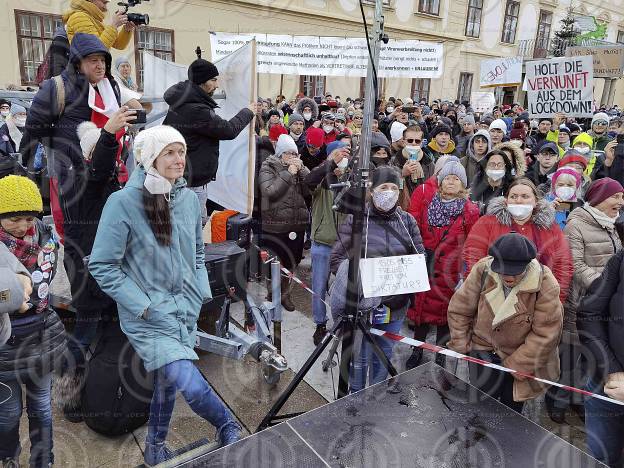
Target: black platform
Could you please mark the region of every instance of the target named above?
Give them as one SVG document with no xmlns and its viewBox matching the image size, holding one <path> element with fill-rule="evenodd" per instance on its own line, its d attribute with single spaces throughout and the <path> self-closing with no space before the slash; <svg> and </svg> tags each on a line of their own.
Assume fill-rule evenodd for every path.
<svg viewBox="0 0 624 468">
<path fill-rule="evenodd" d="M 580 450 L 477 390 L 436 365 L 429 363 L 397 376 L 398 388 L 385 382 L 339 400 L 249 437 L 235 444 L 202 456 L 181 466 L 190 467 L 367 467 L 487 468 L 491 467 L 512 468 L 542 467 L 547 468 L 572 468 L 604 466 Z"/>
</svg>

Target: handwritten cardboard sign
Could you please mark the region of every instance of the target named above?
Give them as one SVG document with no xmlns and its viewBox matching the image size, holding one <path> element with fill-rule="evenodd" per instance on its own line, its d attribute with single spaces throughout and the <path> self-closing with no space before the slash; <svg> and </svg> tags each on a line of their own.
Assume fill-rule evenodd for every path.
<svg viewBox="0 0 624 468">
<path fill-rule="evenodd" d="M 422 292 L 430 290 L 425 257 L 421 254 L 363 259 L 360 262 L 360 271 L 363 294 L 365 298 Z"/>
<path fill-rule="evenodd" d="M 624 45 L 614 45 L 608 46 L 588 46 L 568 47 L 566 50 L 566 56 L 571 57 L 592 55 L 594 64 L 594 78 L 621 78 L 624 74 Z"/>
<path fill-rule="evenodd" d="M 532 118 L 552 117 L 557 113 L 563 113 L 569 117 L 593 117 L 593 58 L 589 55 L 570 58 L 557 58 L 546 60 L 527 62 L 526 67 L 526 75 L 529 113 Z"/>
</svg>

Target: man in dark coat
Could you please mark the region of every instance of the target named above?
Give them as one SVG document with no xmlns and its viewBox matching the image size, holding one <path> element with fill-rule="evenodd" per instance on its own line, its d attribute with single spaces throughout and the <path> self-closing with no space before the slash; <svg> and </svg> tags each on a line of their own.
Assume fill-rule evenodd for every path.
<svg viewBox="0 0 624 468">
<path fill-rule="evenodd" d="M 197 59 L 188 68 L 188 80 L 175 84 L 165 92 L 164 98 L 169 106 L 169 111 L 163 123 L 174 127 L 184 136 L 187 146 L 187 164 L 185 170 L 185 177 L 189 186 L 197 195 L 202 207 L 202 222 L 206 223 L 208 214 L 206 209 L 207 195 L 207 184 L 216 179 L 219 156 L 219 140 L 234 140 L 254 118 L 257 105 L 253 103 L 228 121 L 222 118 L 214 111 L 218 106 L 212 96 L 218 85 L 218 68 L 213 64 L 203 59 Z M 240 157 L 247 157 L 247 155 L 236 155 Z"/>
</svg>

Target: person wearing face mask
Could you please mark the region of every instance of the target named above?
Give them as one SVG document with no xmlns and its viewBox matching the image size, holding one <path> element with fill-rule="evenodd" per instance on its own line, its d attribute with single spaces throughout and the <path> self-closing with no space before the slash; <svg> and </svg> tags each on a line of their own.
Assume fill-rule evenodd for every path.
<svg viewBox="0 0 624 468">
<path fill-rule="evenodd" d="M 541 264 L 551 269 L 561 288 L 561 300 L 564 304 L 568 293 L 573 269 L 571 255 L 568 243 L 555 219 L 555 210 L 552 204 L 542 198 L 532 181 L 523 177 L 512 180 L 504 196 L 492 199 L 488 205 L 486 215 L 479 219 L 470 233 L 464 247 L 463 255 L 468 273 L 479 260 L 487 255 L 488 249 L 499 237 L 512 231 L 516 232 L 530 239 L 537 247 L 537 258 Z"/>
<path fill-rule="evenodd" d="M 580 343 L 576 325 L 577 311 L 585 295 L 594 281 L 599 278 L 609 260 L 622 246 L 621 241 L 616 231 L 615 223 L 624 204 L 624 189 L 616 180 L 604 178 L 592 183 L 587 191 L 585 204 L 573 210 L 564 229 L 564 233 L 570 245 L 574 267 L 573 279 L 569 295 L 565 304 L 564 325 L 560 355 L 562 366 L 562 376 L 559 383 L 580 388 L 586 383 L 578 367 L 581 356 Z M 551 419 L 560 424 L 564 422 L 567 409 L 571 406 L 575 412 L 583 414 L 583 399 L 575 394 L 562 390 L 553 388 L 547 393 L 546 403 Z"/>
<path fill-rule="evenodd" d="M 391 153 L 390 144 L 384 134 L 380 132 L 373 132 L 371 136 L 371 155 L 370 159 L 372 168 L 383 166 L 390 165 L 391 159 Z"/>
<path fill-rule="evenodd" d="M 583 202 L 579 195 L 581 189 L 582 177 L 578 170 L 568 167 L 563 167 L 553 172 L 551 183 L 551 191 L 545 195 L 545 199 L 553 204 L 556 211 L 555 218 L 561 229 L 565 228 L 570 212 L 577 207 L 582 206 Z"/>
<path fill-rule="evenodd" d="M 381 166 L 372 171 L 372 182 L 370 200 L 365 206 L 362 246 L 362 258 L 387 257 L 400 255 L 423 254 L 424 248 L 418 227 L 412 215 L 402 210 L 398 204 L 401 175 L 396 168 L 389 166 Z M 363 340 L 359 352 L 354 358 L 350 379 L 350 392 L 357 392 L 366 386 L 369 366 L 371 368 L 369 386 L 387 379 L 388 372 L 366 342 Z M 405 318 L 411 295 L 386 296 L 381 298 L 381 304 L 389 310 L 390 316 L 386 324 L 374 325 L 390 332 L 398 333 Z M 350 255 L 353 245 L 351 236 L 353 215 L 348 215 L 346 219 L 339 227 L 338 233 L 339 239 L 333 246 L 330 262 L 331 271 L 336 274 L 340 266 Z M 390 360 L 394 344 L 391 340 L 375 337 L 376 342 Z M 332 294 L 344 295 L 347 290 L 337 291 L 334 287 Z"/>
<path fill-rule="evenodd" d="M 5 121 L 0 127 L 0 153 L 8 156 L 11 153 L 16 153 L 20 147 L 27 116 L 26 108 L 15 103 L 11 105 L 10 112 Z"/>
<path fill-rule="evenodd" d="M 299 114 L 303 117 L 304 121 L 304 131 L 313 126 L 318 117 L 319 111 L 317 103 L 312 99 L 304 97 L 298 101 L 294 109 L 295 113 Z"/>
<path fill-rule="evenodd" d="M 469 140 L 466 149 L 466 155 L 460 160 L 466 171 L 467 179 L 469 186 L 470 186 L 475 177 L 480 171 L 480 163 L 483 159 L 491 150 L 491 141 L 489 131 L 480 129 Z"/>
<path fill-rule="evenodd" d="M 410 126 L 405 129 L 403 133 L 402 139 L 405 143 L 405 147 L 391 158 L 391 164 L 401 170 L 403 179 L 403 185 L 401 189 L 400 206 L 406 211 L 409 206 L 412 194 L 415 188 L 422 184 L 433 175 L 435 165 L 429 152 L 422 148 L 423 137 L 423 133 L 419 126 Z"/>
<path fill-rule="evenodd" d="M 584 155 L 572 148 L 565 152 L 563 158 L 558 162 L 557 169 L 567 168 L 575 171 L 581 175 L 581 183 L 577 196 L 582 198 L 587 188 L 591 182 L 591 180 L 583 174 L 587 166 L 587 160 Z M 545 183 L 539 185 L 538 189 L 541 194 L 545 195 L 552 192 L 552 181 L 550 177 Z"/>
<path fill-rule="evenodd" d="M 327 145 L 332 142 L 336 140 L 337 135 L 340 133 L 335 124 L 336 118 L 334 114 L 327 112 L 322 117 L 320 121 L 313 125 L 322 129 L 324 133 L 324 144 Z"/>
<path fill-rule="evenodd" d="M 479 217 L 479 207 L 468 199 L 467 180 L 465 170 L 459 161 L 454 160 L 443 165 L 437 176 L 439 186 L 436 192 L 428 192 L 422 197 L 415 198 L 408 210 L 415 218 L 423 238 L 423 244 L 427 252 L 427 259 L 431 290 L 426 292 L 416 294 L 413 307 L 408 310 L 408 318 L 415 323 L 414 339 L 424 341 L 431 327 L 436 326 L 436 343 L 443 347 L 448 339 L 447 315 L 446 311 L 451 297 L 460 280 L 463 265 L 462 248 L 467 236 Z M 422 348 L 415 348 L 406 364 L 408 370 L 420 364 L 423 354 Z M 441 363 L 445 359 L 437 356 L 436 362 Z"/>
<path fill-rule="evenodd" d="M 338 133 L 338 135 L 346 133 L 347 134 L 351 135 L 351 131 L 347 128 L 346 123 L 347 120 L 345 115 L 343 114 L 336 114 L 335 124 L 335 128 Z"/>
<path fill-rule="evenodd" d="M 451 137 L 454 138 L 462 132 L 462 127 L 459 123 L 458 121 L 458 117 L 456 111 L 453 109 L 448 109 L 445 115 L 449 120 L 450 118 L 451 123 L 450 127 L 452 131 Z"/>
<path fill-rule="evenodd" d="M 447 315 L 451 338 L 447 348 L 478 359 L 548 380 L 557 380 L 560 376 L 558 346 L 563 324 L 563 310 L 557 278 L 550 269 L 539 261 L 539 248 L 527 237 L 513 231 L 500 236 L 486 249 L 485 254 L 473 267 L 462 285 L 453 296 L 448 307 Z M 470 384 L 521 414 L 525 402 L 536 398 L 545 392 L 549 386 L 516 373 L 507 373 L 475 363 L 468 363 Z M 470 233 L 470 238 L 477 228 L 478 222 Z"/>
<path fill-rule="evenodd" d="M 125 188 L 111 195 L 105 205 L 89 262 L 89 270 L 103 291 L 116 301 L 122 330 L 141 359 L 147 371 L 154 373 L 154 391 L 151 403 L 144 454 L 145 465 L 152 466 L 171 458 L 171 454 L 165 442 L 178 389 L 194 412 L 215 426 L 218 442 L 223 446 L 240 439 L 240 426 L 192 362 L 199 358 L 194 351 L 198 318 L 202 303 L 212 297 L 205 265 L 200 204 L 194 193 L 187 188 L 183 177 L 186 163 L 186 144 L 182 135 L 172 127 L 161 125 L 142 131 L 136 141 L 139 166 L 133 173 Z"/>
<path fill-rule="evenodd" d="M 594 115 L 591 122 L 591 129 L 588 133 L 593 140 L 592 149 L 602 151 L 604 151 L 606 146 L 612 139 L 608 134 L 609 120 L 609 116 L 603 112 L 599 112 Z"/>
<path fill-rule="evenodd" d="M 587 167 L 584 172 L 585 176 L 592 180 L 595 180 L 604 177 L 606 174 L 606 169 L 604 165 L 605 161 L 605 157 L 604 153 L 595 153 L 592 146 L 593 142 L 591 135 L 589 133 L 583 132 L 576 137 L 573 141 L 572 146 L 575 150 L 583 155 L 587 161 Z"/>
<path fill-rule="evenodd" d="M 274 155 L 267 158 L 262 164 L 257 182 L 262 195 L 261 211 L 262 219 L 262 238 L 263 244 L 270 252 L 278 257 L 282 267 L 294 272 L 301 261 L 304 243 L 305 232 L 309 219 L 309 214 L 306 203 L 306 199 L 309 195 L 308 186 L 304 183 L 304 179 L 310 172 L 299 157 L 297 146 L 289 135 L 281 135 L 277 142 Z M 287 277 L 281 276 L 281 304 L 288 311 L 296 310 L 290 294 L 291 283 Z"/>
<path fill-rule="evenodd" d="M 471 182 L 471 200 L 479 204 L 482 213 L 484 213 L 490 200 L 496 197 L 506 194 L 509 186 L 514 177 L 512 173 L 513 165 L 506 152 L 499 150 L 491 150 L 479 163 L 480 169 Z"/>
<path fill-rule="evenodd" d="M 4 122 L 9 115 L 10 115 L 10 110 L 11 104 L 8 100 L 0 99 L 0 123 Z"/>
</svg>

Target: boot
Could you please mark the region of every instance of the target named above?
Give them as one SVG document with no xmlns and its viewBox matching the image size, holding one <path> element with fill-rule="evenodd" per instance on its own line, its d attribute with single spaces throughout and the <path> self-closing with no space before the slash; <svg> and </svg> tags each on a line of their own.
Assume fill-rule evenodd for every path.
<svg viewBox="0 0 624 468">
<path fill-rule="evenodd" d="M 545 404 L 547 412 L 551 420 L 557 424 L 561 424 L 565 423 L 566 409 L 556 405 L 556 401 L 551 395 L 547 393 L 545 397 Z"/>
<path fill-rule="evenodd" d="M 14 457 L 16 458 L 8 458 L 0 460 L 0 466 L 3 468 L 20 468 L 19 457 Z"/>
<path fill-rule="evenodd" d="M 83 422 L 82 408 L 81 403 L 82 393 L 85 381 L 85 371 L 83 367 L 79 367 L 66 370 L 61 377 L 55 380 L 52 395 L 52 399 L 58 407 L 62 409 L 65 417 L 69 422 L 76 423 Z"/>
<path fill-rule="evenodd" d="M 415 347 L 411 355 L 406 362 L 406 370 L 410 370 L 415 368 L 419 366 L 422 360 L 423 355 L 423 351 L 422 348 L 419 348 Z"/>
<path fill-rule="evenodd" d="M 236 422 L 232 421 L 225 424 L 217 430 L 217 439 L 221 447 L 234 443 L 241 439 L 241 428 Z"/>
<path fill-rule="evenodd" d="M 173 455 L 164 442 L 155 444 L 150 444 L 146 442 L 145 446 L 144 459 L 145 465 L 149 467 L 155 466 L 170 459 Z"/>
<path fill-rule="evenodd" d="M 318 346 L 321 342 L 327 333 L 326 327 L 326 323 L 321 323 L 323 324 L 318 324 L 316 325 L 316 329 L 313 335 L 313 341 L 315 346 Z"/>
<path fill-rule="evenodd" d="M 289 278 L 283 277 L 281 279 L 281 303 L 283 308 L 291 312 L 295 310 L 295 306 L 292 300 L 291 295 L 291 282 Z"/>
</svg>

